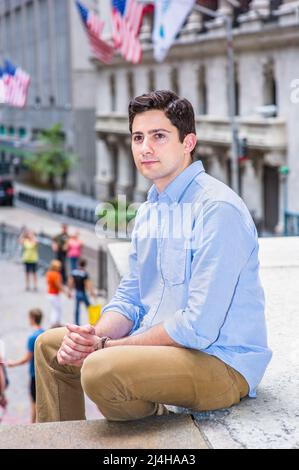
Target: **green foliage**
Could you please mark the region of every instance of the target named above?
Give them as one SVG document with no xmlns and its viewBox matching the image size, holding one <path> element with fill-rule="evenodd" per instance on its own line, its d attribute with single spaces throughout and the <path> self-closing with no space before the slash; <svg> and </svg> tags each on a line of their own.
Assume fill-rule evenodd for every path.
<svg viewBox="0 0 299 470">
<path fill-rule="evenodd" d="M 40 149 L 33 153 L 27 155 L 24 161 L 25 165 L 37 176 L 42 178 L 46 177 L 54 190 L 55 188 L 55 177 L 61 177 L 71 169 L 77 159 L 76 155 L 65 150 L 64 134 L 63 133 L 61 123 L 56 123 L 51 128 L 40 131 L 37 148 Z"/>
<path fill-rule="evenodd" d="M 132 205 L 133 204 L 120 202 L 116 199 L 113 199 L 102 204 L 98 211 L 96 212 L 96 216 L 98 220 L 102 219 L 103 225 L 105 225 L 112 230 L 121 231 L 126 230 L 128 223 L 136 217 L 137 209 L 133 208 Z"/>
</svg>

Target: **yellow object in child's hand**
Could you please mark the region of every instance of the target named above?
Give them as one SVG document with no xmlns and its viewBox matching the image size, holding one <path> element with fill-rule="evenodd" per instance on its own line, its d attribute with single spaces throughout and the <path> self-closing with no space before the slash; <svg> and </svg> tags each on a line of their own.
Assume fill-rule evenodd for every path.
<svg viewBox="0 0 299 470">
<path fill-rule="evenodd" d="M 89 323 L 94 326 L 100 318 L 102 308 L 103 307 L 99 304 L 92 305 L 92 304 L 88 306 L 88 315 Z"/>
</svg>

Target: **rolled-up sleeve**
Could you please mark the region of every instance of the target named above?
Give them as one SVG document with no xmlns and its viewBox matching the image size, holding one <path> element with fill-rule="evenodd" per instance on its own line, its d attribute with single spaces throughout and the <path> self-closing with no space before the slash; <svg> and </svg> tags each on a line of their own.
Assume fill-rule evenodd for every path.
<svg viewBox="0 0 299 470">
<path fill-rule="evenodd" d="M 130 334 L 134 332 L 139 327 L 143 317 L 146 313 L 142 305 L 140 297 L 139 278 L 137 259 L 135 231 L 132 236 L 129 258 L 129 269 L 128 274 L 123 277 L 117 289 L 115 294 L 109 303 L 102 309 L 102 314 L 109 311 L 114 311 L 121 314 L 134 323 Z"/>
<path fill-rule="evenodd" d="M 203 212 L 203 216 L 196 221 L 194 228 L 194 239 L 199 241 L 198 247 L 193 250 L 193 257 L 191 267 L 191 275 L 186 308 L 177 310 L 174 314 L 165 320 L 164 327 L 171 338 L 178 343 L 186 347 L 201 350 L 208 348 L 218 337 L 233 298 L 240 274 L 247 262 L 255 245 L 255 235 L 251 227 L 247 225 L 236 207 L 224 202 L 216 202 L 209 205 Z"/>
</svg>

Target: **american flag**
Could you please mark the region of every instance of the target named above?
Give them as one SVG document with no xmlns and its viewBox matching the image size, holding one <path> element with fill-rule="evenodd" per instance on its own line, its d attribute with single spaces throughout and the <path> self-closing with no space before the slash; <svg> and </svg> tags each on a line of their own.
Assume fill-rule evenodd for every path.
<svg viewBox="0 0 299 470">
<path fill-rule="evenodd" d="M 101 35 L 104 27 L 104 23 L 96 14 L 88 10 L 80 1 L 75 1 L 83 23 L 87 32 L 89 42 L 93 53 L 98 60 L 106 64 L 111 63 L 113 57 L 114 51 L 113 47 L 106 42 L 101 39 Z"/>
<path fill-rule="evenodd" d="M 19 67 L 15 67 L 10 61 L 6 60 L 4 68 L 2 71 L 2 84 L 3 102 L 12 106 L 17 107 L 23 108 L 25 106 L 27 99 L 29 87 L 31 79 L 29 74 L 28 74 L 23 70 Z"/>
<path fill-rule="evenodd" d="M 112 0 L 113 37 L 115 48 L 120 50 L 121 55 L 128 61 L 134 63 L 140 63 L 142 56 L 142 48 L 138 36 L 142 21 L 144 10 L 144 6 L 135 0 Z"/>
<path fill-rule="evenodd" d="M 4 81 L 3 77 L 4 73 L 1 67 L 0 69 L 0 104 L 4 103 L 5 101 L 5 94 Z"/>
</svg>

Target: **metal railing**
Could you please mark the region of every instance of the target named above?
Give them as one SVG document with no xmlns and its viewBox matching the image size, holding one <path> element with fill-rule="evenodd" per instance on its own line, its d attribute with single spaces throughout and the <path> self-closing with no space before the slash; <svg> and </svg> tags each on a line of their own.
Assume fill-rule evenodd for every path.
<svg viewBox="0 0 299 470">
<path fill-rule="evenodd" d="M 33 206 L 40 209 L 52 212 L 59 215 L 63 215 L 86 223 L 95 224 L 96 222 L 95 210 L 90 208 L 79 205 L 67 204 L 53 200 L 48 199 L 50 198 L 37 196 L 28 192 L 20 191 L 17 194 L 17 198 L 22 202 Z"/>
<path fill-rule="evenodd" d="M 107 291 L 107 254 L 105 246 L 101 246 L 97 250 L 85 246 L 83 250 L 83 255 L 86 259 L 88 264 L 87 268 L 91 278 L 100 295 L 105 295 Z M 19 243 L 19 239 L 23 229 L 17 229 L 2 223 L 0 226 L 0 259 L 9 260 L 22 263 L 22 247 Z M 43 233 L 37 234 L 39 259 L 38 264 L 38 272 L 42 275 L 46 272 L 50 263 L 54 256 L 52 249 L 52 239 Z"/>
</svg>

